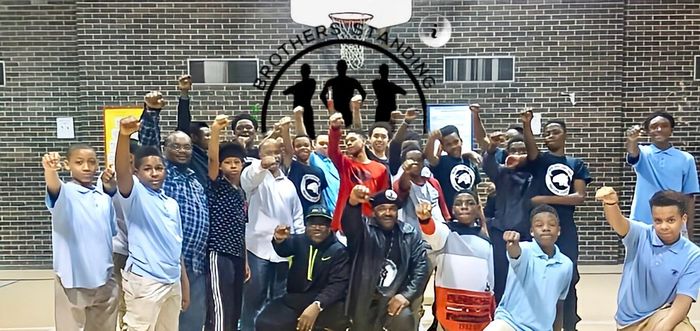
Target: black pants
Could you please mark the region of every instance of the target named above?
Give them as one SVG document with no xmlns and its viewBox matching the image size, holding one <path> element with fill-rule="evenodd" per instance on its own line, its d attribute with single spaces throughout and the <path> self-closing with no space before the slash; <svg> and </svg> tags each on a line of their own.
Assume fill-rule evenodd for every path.
<svg viewBox="0 0 700 331">
<path fill-rule="evenodd" d="M 507 256 L 506 244 L 503 238 L 504 231 L 495 227 L 489 226 L 489 235 L 492 245 L 494 265 L 494 281 L 493 288 L 496 304 L 500 303 L 500 301 L 505 291 L 509 266 L 509 262 Z M 521 241 L 531 241 L 530 233 L 521 231 L 519 231 Z"/>
<path fill-rule="evenodd" d="M 370 308 L 371 320 L 379 321 L 383 328 L 389 331 L 417 331 L 418 328 L 412 307 L 413 307 L 413 304 L 401 310 L 398 316 L 389 316 L 387 312 L 387 307 L 384 303 L 387 301 L 379 300 L 375 300 L 370 303 Z M 363 331 L 356 328 L 351 328 L 352 331 Z"/>
<path fill-rule="evenodd" d="M 572 279 L 567 296 L 564 302 L 563 323 L 564 331 L 576 331 L 576 325 L 581 319 L 577 313 L 577 295 L 576 286 L 579 281 L 580 277 L 578 270 L 578 265 L 577 261 L 579 252 L 578 247 L 578 236 L 575 227 L 570 228 L 562 228 L 561 234 L 556 243 L 560 251 L 565 255 L 570 258 L 573 263 L 573 274 Z"/>
<path fill-rule="evenodd" d="M 295 331 L 299 317 L 308 306 L 305 301 L 303 304 L 294 304 L 283 297 L 272 301 L 261 311 L 256 320 L 254 328 L 258 331 Z M 323 330 L 344 331 L 347 327 L 349 323 L 344 313 L 344 306 L 342 302 L 338 302 L 328 307 L 324 307 L 324 309 L 318 316 L 314 325 L 314 330 Z"/>
<path fill-rule="evenodd" d="M 205 325 L 205 330 L 209 331 L 224 330 L 238 330 L 238 323 L 241 313 L 245 263 L 243 258 L 227 254 L 209 251 L 209 261 L 206 280 L 207 286 L 207 319 Z"/>
</svg>

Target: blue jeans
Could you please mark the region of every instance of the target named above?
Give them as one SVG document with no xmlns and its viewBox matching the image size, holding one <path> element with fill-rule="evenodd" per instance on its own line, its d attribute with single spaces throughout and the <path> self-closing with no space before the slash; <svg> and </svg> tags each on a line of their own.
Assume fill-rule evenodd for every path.
<svg viewBox="0 0 700 331">
<path fill-rule="evenodd" d="M 203 329 L 206 317 L 206 277 L 204 273 L 196 274 L 188 268 L 186 271 L 189 280 L 190 292 L 190 303 L 189 308 L 185 311 L 180 313 L 179 322 L 179 331 L 199 331 Z"/>
<path fill-rule="evenodd" d="M 244 285 L 243 296 L 243 304 L 241 316 L 241 331 L 255 331 L 255 319 L 267 303 L 275 299 L 283 296 L 286 292 L 286 287 L 287 275 L 289 267 L 287 262 L 274 263 L 260 258 L 247 251 L 248 261 L 252 278 Z"/>
</svg>

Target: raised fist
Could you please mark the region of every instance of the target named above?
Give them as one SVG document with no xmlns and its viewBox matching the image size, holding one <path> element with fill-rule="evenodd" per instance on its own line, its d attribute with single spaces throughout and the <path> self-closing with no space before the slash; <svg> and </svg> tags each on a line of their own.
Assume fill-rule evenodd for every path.
<svg viewBox="0 0 700 331">
<path fill-rule="evenodd" d="M 293 109 L 294 116 L 303 116 L 304 110 L 305 109 L 301 106 L 298 106 Z"/>
<path fill-rule="evenodd" d="M 404 115 L 404 121 L 408 123 L 410 123 L 417 118 L 418 114 L 418 110 L 415 108 L 410 108 L 408 109 L 407 109 L 405 114 Z"/>
<path fill-rule="evenodd" d="M 341 128 L 344 126 L 344 122 L 343 117 L 341 113 L 333 113 L 335 114 L 331 115 L 329 121 L 331 128 Z"/>
<path fill-rule="evenodd" d="M 290 226 L 286 225 L 277 225 L 275 229 L 275 231 L 273 235 L 274 240 L 278 241 L 279 242 L 286 240 L 290 235 Z"/>
<path fill-rule="evenodd" d="M 129 117 L 122 118 L 120 121 L 120 132 L 119 130 L 120 135 L 126 136 L 130 136 L 134 133 L 139 131 L 140 125 L 140 124 L 139 120 L 132 116 L 127 116 Z"/>
<path fill-rule="evenodd" d="M 278 164 L 279 160 L 276 157 L 272 156 L 266 156 L 261 159 L 261 167 L 264 169 L 269 169 Z"/>
<path fill-rule="evenodd" d="M 45 171 L 60 171 L 62 167 L 60 154 L 56 152 L 51 152 L 44 155 L 42 159 L 42 165 Z"/>
<path fill-rule="evenodd" d="M 644 132 L 640 125 L 635 125 L 628 129 L 626 133 L 628 141 L 634 143 L 636 143 L 639 139 L 642 133 Z"/>
<path fill-rule="evenodd" d="M 292 123 L 292 119 L 290 117 L 286 116 L 285 116 L 278 121 L 277 126 L 281 128 L 285 128 L 283 127 L 289 128 L 290 124 Z"/>
<path fill-rule="evenodd" d="M 416 176 L 420 175 L 421 170 L 422 170 L 418 162 L 410 159 L 403 162 L 402 167 L 403 171 L 414 176 Z"/>
<path fill-rule="evenodd" d="M 532 108 L 527 107 L 525 108 L 524 108 L 520 114 L 522 123 L 529 126 L 531 122 L 533 117 L 533 113 Z"/>
<path fill-rule="evenodd" d="M 398 110 L 395 110 L 390 113 L 390 117 L 392 121 L 400 121 L 404 116 L 402 112 Z"/>
<path fill-rule="evenodd" d="M 109 165 L 108 167 L 104 169 L 101 176 L 101 180 L 105 188 L 109 188 L 117 186 L 116 185 L 116 181 L 115 172 L 113 168 L 113 165 Z"/>
<path fill-rule="evenodd" d="M 227 115 L 218 115 L 213 122 L 211 128 L 213 130 L 219 130 L 219 131 L 225 128 L 229 125 L 230 121 Z"/>
<path fill-rule="evenodd" d="M 424 221 L 430 219 L 432 216 L 432 204 L 428 201 L 421 200 L 418 206 L 416 206 L 416 214 L 419 220 L 423 220 Z"/>
<path fill-rule="evenodd" d="M 166 102 L 162 94 L 158 91 L 154 91 L 147 93 L 144 98 L 144 100 L 147 106 L 152 109 L 161 109 L 165 106 Z"/>
<path fill-rule="evenodd" d="M 479 114 L 481 112 L 480 105 L 481 104 L 475 103 L 469 106 L 470 111 L 471 111 L 476 114 Z"/>
<path fill-rule="evenodd" d="M 439 130 L 435 130 L 431 132 L 430 133 L 428 137 L 429 140 L 440 140 L 442 136 L 441 131 Z"/>
<path fill-rule="evenodd" d="M 191 88 L 192 84 L 192 80 L 190 75 L 189 74 L 185 74 L 181 76 L 180 76 L 178 80 L 178 89 L 184 93 L 187 93 Z"/>
<path fill-rule="evenodd" d="M 352 190 L 350 195 L 349 202 L 352 205 L 357 205 L 362 203 L 366 203 L 369 201 L 370 195 L 370 190 L 366 186 L 360 185 L 356 185 Z"/>
<path fill-rule="evenodd" d="M 503 239 L 506 243 L 507 247 L 518 244 L 520 240 L 520 233 L 516 231 L 505 231 L 503 235 Z"/>
<path fill-rule="evenodd" d="M 619 199 L 617 194 L 615 190 L 611 187 L 603 186 L 596 191 L 595 199 L 599 201 L 601 201 L 606 204 L 614 204 L 618 203 Z"/>
<path fill-rule="evenodd" d="M 356 95 L 351 98 L 350 107 L 352 112 L 354 112 L 359 111 L 362 104 L 362 98 L 360 95 Z"/>
</svg>

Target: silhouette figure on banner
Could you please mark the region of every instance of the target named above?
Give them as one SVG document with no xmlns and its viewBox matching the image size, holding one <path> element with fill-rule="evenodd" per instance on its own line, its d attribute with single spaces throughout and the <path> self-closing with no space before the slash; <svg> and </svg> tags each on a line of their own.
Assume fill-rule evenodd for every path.
<svg viewBox="0 0 700 331">
<path fill-rule="evenodd" d="M 380 78 L 373 81 L 372 84 L 377 101 L 377 107 L 375 113 L 375 122 L 389 122 L 391 112 L 397 109 L 396 96 L 398 94 L 406 95 L 406 91 L 402 88 L 394 83 L 388 80 L 389 68 L 387 64 L 381 64 L 379 67 Z"/>
<path fill-rule="evenodd" d="M 311 101 L 316 88 L 316 81 L 310 77 L 311 70 L 309 65 L 305 63 L 301 67 L 301 72 L 302 80 L 284 90 L 282 94 L 286 95 L 293 94 L 293 107 L 300 106 L 304 108 L 303 119 L 307 132 L 307 133 L 311 139 L 315 139 L 316 137 L 313 118 L 313 109 L 311 105 Z"/>
<path fill-rule="evenodd" d="M 352 126 L 352 113 L 350 107 L 350 102 L 356 89 L 361 95 L 363 102 L 366 96 L 366 93 L 359 82 L 354 78 L 346 76 L 347 68 L 347 63 L 343 60 L 338 60 L 336 68 L 339 75 L 328 80 L 324 85 L 320 98 L 324 105 L 331 111 L 333 107 L 343 115 L 346 128 Z M 329 94 L 329 87 L 331 91 Z"/>
</svg>

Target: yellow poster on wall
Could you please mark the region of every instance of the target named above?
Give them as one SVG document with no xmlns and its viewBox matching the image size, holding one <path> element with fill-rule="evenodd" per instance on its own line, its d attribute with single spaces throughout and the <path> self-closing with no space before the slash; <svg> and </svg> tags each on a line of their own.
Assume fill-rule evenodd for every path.
<svg viewBox="0 0 700 331">
<path fill-rule="evenodd" d="M 123 117 L 133 116 L 139 119 L 144 108 L 141 106 L 124 106 L 122 107 L 116 106 L 114 107 L 104 107 L 104 130 L 105 154 L 108 165 L 113 165 L 115 161 L 116 144 L 119 132 L 119 122 Z"/>
</svg>

